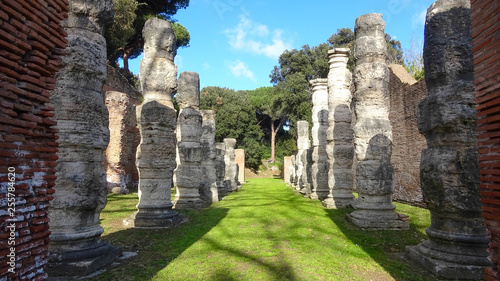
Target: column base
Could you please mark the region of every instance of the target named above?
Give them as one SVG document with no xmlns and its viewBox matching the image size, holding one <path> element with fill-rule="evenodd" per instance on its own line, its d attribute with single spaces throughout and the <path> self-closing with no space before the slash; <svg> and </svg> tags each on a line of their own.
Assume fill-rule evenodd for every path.
<svg viewBox="0 0 500 281">
<path fill-rule="evenodd" d="M 409 229 L 409 220 L 408 216 L 399 214 L 393 211 L 371 211 L 363 210 L 361 211 L 357 210 L 347 215 L 347 219 L 352 222 L 356 226 L 365 230 L 400 230 Z"/>
<path fill-rule="evenodd" d="M 201 209 L 207 207 L 207 206 L 206 202 L 198 198 L 197 199 L 193 198 L 188 198 L 184 199 L 180 198 L 182 199 L 176 199 L 172 202 L 174 205 L 174 209 Z"/>
<path fill-rule="evenodd" d="M 352 203 L 354 198 L 354 196 L 351 198 L 332 198 L 330 197 L 324 200 L 323 201 L 322 203 L 325 208 L 330 209 L 353 208 L 352 207 Z"/>
<path fill-rule="evenodd" d="M 167 210 L 145 209 L 146 210 L 140 209 L 131 215 L 131 217 L 123 220 L 124 226 L 138 228 L 174 228 L 182 224 L 186 221 L 181 214 L 175 211 L 171 210 Z"/>
<path fill-rule="evenodd" d="M 465 264 L 460 264 L 437 259 L 430 256 L 424 252 L 432 251 L 439 255 L 436 250 L 428 249 L 422 244 L 426 243 L 424 242 L 416 246 L 406 246 L 406 254 L 409 259 L 440 278 L 455 280 L 484 280 L 485 269 L 492 265 L 472 265 L 471 263 Z M 486 256 L 483 261 L 488 264 L 489 262 Z M 441 255 L 449 255 L 449 253 L 442 252 Z M 464 255 L 459 258 L 463 259 Z"/>
<path fill-rule="evenodd" d="M 49 277 L 68 278 L 68 280 L 73 280 L 78 276 L 87 276 L 108 265 L 121 256 L 122 252 L 121 248 L 111 245 L 105 241 L 92 239 L 90 240 L 86 240 L 68 243 L 51 241 L 50 248 L 49 262 L 47 266 L 47 269 Z"/>
</svg>

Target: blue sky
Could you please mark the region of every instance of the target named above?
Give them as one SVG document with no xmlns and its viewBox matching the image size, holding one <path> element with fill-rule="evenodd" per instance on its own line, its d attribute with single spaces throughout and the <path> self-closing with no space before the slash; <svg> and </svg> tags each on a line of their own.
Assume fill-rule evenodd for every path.
<svg viewBox="0 0 500 281">
<path fill-rule="evenodd" d="M 386 32 L 402 42 L 403 50 L 410 48 L 412 37 L 416 42 L 423 41 L 423 28 L 426 10 L 435 1 L 431 0 L 355 0 L 349 1 L 327 0 L 297 1 L 293 0 L 191 0 L 188 8 L 178 12 L 175 17 L 191 34 L 190 48 L 179 48 L 175 61 L 178 66 L 178 72 L 192 71 L 199 72 L 201 88 L 208 86 L 217 86 L 240 90 L 249 90 L 271 85 L 269 76 L 274 66 L 278 64 L 279 55 L 285 50 L 299 49 L 304 45 L 315 46 L 324 42 L 340 28 L 347 27 L 354 29 L 355 19 L 361 15 L 374 12 L 382 13 L 386 22 Z M 130 62 L 130 70 L 137 74 L 141 57 Z"/>
</svg>

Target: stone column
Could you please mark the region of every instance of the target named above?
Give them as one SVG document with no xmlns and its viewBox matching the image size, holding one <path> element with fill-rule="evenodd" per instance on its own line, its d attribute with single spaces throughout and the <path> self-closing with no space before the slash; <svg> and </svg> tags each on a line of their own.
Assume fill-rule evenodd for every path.
<svg viewBox="0 0 500 281">
<path fill-rule="evenodd" d="M 216 181 L 219 199 L 219 200 L 223 197 L 227 195 L 230 191 L 227 189 L 225 181 L 225 145 L 222 141 L 222 143 L 216 143 L 216 156 L 215 161 L 216 177 Z"/>
<path fill-rule="evenodd" d="M 174 203 L 176 209 L 197 208 L 203 208 L 207 204 L 201 199 L 200 190 L 201 184 L 203 180 L 203 175 L 205 171 L 201 166 L 202 156 L 202 146 L 200 141 L 202 134 L 202 116 L 199 110 L 200 89 L 199 88 L 199 77 L 198 73 L 192 72 L 184 72 L 179 75 L 178 85 L 177 100 L 180 111 L 177 124 L 177 167 L 174 172 L 174 184 L 176 189 L 176 193 Z"/>
<path fill-rule="evenodd" d="M 394 189 L 393 174 L 393 168 L 390 161 L 392 150 L 392 131 L 389 119 L 390 100 L 388 86 L 389 72 L 386 62 L 386 44 L 384 36 L 385 25 L 381 14 L 372 13 L 361 16 L 356 19 L 355 28 L 356 41 L 355 52 L 356 67 L 354 71 L 355 90 L 354 95 L 354 108 L 356 116 L 356 124 L 354 128 L 354 135 L 355 151 L 357 159 L 356 181 L 359 197 L 354 206 L 356 210 L 348 216 L 351 222 L 364 229 L 403 229 L 409 227 L 409 223 L 395 212 L 395 207 L 392 203 L 392 194 Z"/>
<path fill-rule="evenodd" d="M 59 150 L 54 199 L 49 210 L 51 236 L 50 241 L 49 274 L 53 276 L 63 276 L 86 275 L 111 262 L 121 254 L 121 250 L 99 239 L 104 230 L 99 224 L 99 214 L 106 204 L 107 187 L 105 170 L 102 165 L 103 153 L 109 143 L 108 112 L 104 102 L 103 82 L 106 78 L 106 42 L 102 34 L 104 25 L 113 19 L 113 5 L 111 0 L 99 1 L 70 1 L 70 10 L 69 17 L 63 21 L 68 41 L 66 55 L 62 57 L 62 67 L 56 76 L 57 82 L 51 97 L 55 110 L 54 118 L 57 122 Z"/>
<path fill-rule="evenodd" d="M 215 135 L 216 130 L 215 123 L 215 114 L 213 110 L 201 110 L 200 112 L 202 116 L 202 134 L 201 138 L 202 152 L 202 158 L 201 165 L 204 170 L 204 176 L 202 179 L 200 192 L 202 199 L 209 204 L 219 201 L 218 196 L 216 164 L 215 165 L 217 150 L 216 152 Z"/>
<path fill-rule="evenodd" d="M 283 161 L 282 170 L 282 174 L 284 181 L 286 184 L 290 184 L 290 172 L 291 160 L 291 156 L 285 156 Z"/>
<path fill-rule="evenodd" d="M 227 191 L 230 192 L 237 190 L 239 184 L 237 179 L 238 173 L 237 165 L 235 161 L 235 155 L 234 148 L 236 144 L 236 139 L 230 138 L 225 138 L 224 141 L 225 152 L 224 156 L 225 168 L 225 180 L 224 180 Z"/>
<path fill-rule="evenodd" d="M 297 181 L 296 190 L 299 191 L 305 192 L 306 187 L 307 183 L 307 173 L 306 169 L 307 163 L 307 151 L 310 147 L 309 132 L 309 123 L 306 121 L 297 121 L 297 132 L 298 136 L 297 141 L 297 147 L 298 151 L 296 156 L 297 170 Z"/>
<path fill-rule="evenodd" d="M 328 178 L 328 174 L 329 166 L 326 148 L 327 142 L 326 138 L 328 126 L 328 79 L 316 79 L 310 81 L 312 88 L 312 100 L 313 104 L 312 115 L 313 126 L 312 131 L 312 146 L 313 150 L 312 155 L 312 192 L 310 196 L 311 199 L 316 199 L 323 200 L 329 195 Z"/>
<path fill-rule="evenodd" d="M 291 158 L 291 164 L 289 168 L 290 178 L 290 183 L 291 187 L 295 188 L 296 184 L 296 155 L 292 155 Z"/>
<path fill-rule="evenodd" d="M 487 258 L 488 237 L 486 229 L 482 222 L 479 182 L 478 150 L 476 136 L 476 112 L 474 106 L 473 61 L 472 56 L 470 20 L 470 1 L 466 0 L 448 1 L 438 0 L 427 11 L 424 52 L 425 73 L 428 95 L 419 105 L 419 131 L 426 136 L 427 148 L 423 150 L 420 164 L 422 189 L 424 200 L 431 213 L 431 225 L 426 231 L 429 239 L 415 247 L 408 247 L 409 257 L 440 277 L 445 279 L 478 280 L 483 279 L 484 269 L 491 264 Z"/>
<path fill-rule="evenodd" d="M 349 52 L 349 48 L 337 48 L 328 52 L 330 69 L 328 75 L 328 87 L 329 125 L 327 135 L 327 152 L 329 163 L 328 183 L 330 192 L 327 199 L 323 200 L 323 205 L 329 209 L 336 208 L 343 208 L 351 206 L 354 198 L 353 191 L 353 159 L 354 155 L 353 138 L 353 131 L 351 127 L 352 117 L 350 106 L 352 97 L 350 89 L 351 81 L 351 74 L 347 67 Z"/>
<path fill-rule="evenodd" d="M 123 221 L 125 224 L 137 227 L 175 227 L 183 221 L 180 214 L 172 210 L 171 193 L 173 171 L 175 167 L 176 136 L 175 132 L 176 126 L 176 111 L 173 106 L 172 99 L 176 89 L 177 68 L 173 61 L 176 53 L 176 39 L 170 23 L 155 17 L 146 22 L 143 30 L 144 46 L 144 57 L 140 63 L 140 77 L 144 100 L 143 104 L 137 107 L 137 120 L 141 136 L 141 141 L 138 147 L 136 157 L 136 163 L 139 175 L 139 196 L 138 211 L 133 214 L 131 219 Z"/>
<path fill-rule="evenodd" d="M 239 184 L 244 183 L 245 179 L 245 150 L 241 149 L 235 149 L 235 162 L 237 163 L 238 167 L 238 181 L 241 183 Z"/>
</svg>

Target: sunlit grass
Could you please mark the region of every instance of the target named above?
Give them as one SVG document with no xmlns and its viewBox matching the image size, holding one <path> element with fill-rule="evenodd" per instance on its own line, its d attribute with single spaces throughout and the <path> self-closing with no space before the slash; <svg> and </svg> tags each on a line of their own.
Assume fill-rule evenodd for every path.
<svg viewBox="0 0 500 281">
<path fill-rule="evenodd" d="M 223 200 L 204 210 L 193 210 L 180 212 L 190 220 L 176 229 L 162 230 L 123 229 L 120 222 L 134 212 L 138 194 L 120 195 L 109 195 L 107 206 L 101 214 L 101 224 L 105 229 L 104 239 L 116 245 L 120 245 L 126 251 L 138 251 L 139 255 L 99 276 L 97 280 L 325 280 L 433 280 L 428 276 L 422 276 L 420 272 L 400 258 L 405 246 L 417 244 L 426 238 L 424 230 L 431 224 L 427 210 L 397 203 L 397 211 L 409 215 L 412 220 L 410 230 L 398 231 L 362 231 L 350 224 L 344 216 L 352 210 L 326 210 L 319 201 L 310 200 L 296 194 L 278 179 L 249 179 L 240 191 L 230 194 Z"/>
</svg>

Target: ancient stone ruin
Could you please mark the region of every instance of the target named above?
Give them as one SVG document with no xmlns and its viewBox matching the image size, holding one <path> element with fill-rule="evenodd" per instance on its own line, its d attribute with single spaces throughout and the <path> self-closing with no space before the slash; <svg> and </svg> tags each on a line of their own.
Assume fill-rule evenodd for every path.
<svg viewBox="0 0 500 281">
<path fill-rule="evenodd" d="M 393 195 L 393 200 L 400 202 L 423 206 L 423 201 L 422 192 L 420 186 L 420 159 L 422 149 L 426 147 L 426 141 L 424 136 L 418 132 L 418 128 L 417 111 L 419 102 L 427 95 L 427 90 L 424 78 L 417 81 L 410 75 L 402 65 L 393 64 L 388 66 L 390 73 L 389 86 L 391 107 L 390 108 L 389 118 L 392 128 L 393 148 L 391 158 L 391 162 L 394 169 L 394 181 L 395 189 Z"/>
<path fill-rule="evenodd" d="M 49 215 L 50 219 L 51 233 L 49 273 L 53 276 L 62 275 L 86 275 L 111 262 L 121 254 L 120 249 L 99 239 L 104 230 L 99 224 L 99 214 L 106 204 L 107 187 L 105 170 L 102 165 L 103 153 L 109 143 L 108 112 L 104 103 L 103 82 L 106 78 L 106 42 L 102 34 L 104 25 L 113 19 L 113 5 L 111 0 L 107 0 L 97 4 L 91 1 L 71 1 L 69 17 L 62 23 L 67 34 L 68 45 L 62 61 L 62 67 L 56 76 L 57 82 L 50 101 L 54 104 L 58 133 L 58 161 L 54 199 L 51 204 Z"/>
<path fill-rule="evenodd" d="M 309 123 L 306 121 L 297 121 L 297 132 L 298 136 L 297 141 L 297 149 L 298 149 L 296 157 L 297 175 L 297 179 L 296 190 L 303 194 L 311 195 L 311 185 L 309 181 L 311 176 L 310 169 L 308 174 L 308 168 L 310 168 L 310 163 L 308 163 L 308 154 L 310 146 L 309 131 Z"/>
<path fill-rule="evenodd" d="M 425 73 L 428 95 L 419 105 L 419 131 L 427 138 L 427 148 L 422 151 L 422 158 L 420 163 L 422 187 L 425 202 L 431 213 L 431 225 L 426 231 L 429 239 L 414 247 L 409 248 L 408 254 L 411 259 L 442 278 L 478 280 L 483 278 L 484 268 L 491 265 L 487 257 L 488 235 L 481 218 L 481 205 L 479 189 L 479 176 L 478 153 L 476 134 L 476 112 L 474 106 L 474 92 L 470 16 L 470 2 L 466 0 L 450 1 L 437 0 L 427 11 L 424 52 Z"/>
<path fill-rule="evenodd" d="M 216 178 L 216 182 L 218 193 L 219 199 L 225 196 L 231 192 L 226 186 L 225 177 L 226 164 L 225 159 L 225 145 L 222 141 L 222 143 L 216 143 L 216 155 L 215 162 Z"/>
<path fill-rule="evenodd" d="M 353 190 L 353 158 L 354 154 L 353 141 L 353 132 L 351 127 L 352 117 L 350 106 L 352 96 L 350 91 L 351 81 L 351 74 L 347 67 L 349 52 L 349 48 L 337 48 L 328 52 L 330 69 L 328 75 L 328 107 L 329 111 L 328 120 L 328 130 L 326 134 L 327 143 L 327 154 L 329 162 L 328 184 L 329 188 L 328 198 L 323 201 L 323 205 L 327 208 L 342 208 L 349 207 L 354 199 Z"/>
<path fill-rule="evenodd" d="M 224 138 L 224 147 L 225 151 L 224 154 L 225 172 L 224 181 L 225 187 L 228 193 L 234 191 L 238 190 L 240 184 L 238 180 L 238 167 L 235 161 L 235 152 L 236 139 L 230 138 Z"/>
<path fill-rule="evenodd" d="M 202 148 L 202 155 L 201 166 L 204 170 L 203 177 L 201 180 L 200 193 L 202 200 L 204 201 L 209 205 L 214 202 L 219 201 L 218 196 L 216 161 L 216 155 L 217 153 L 215 139 L 215 114 L 213 110 L 200 110 L 202 117 L 202 133 L 200 141 Z"/>
<path fill-rule="evenodd" d="M 291 160 L 291 156 L 285 156 L 283 161 L 282 172 L 282 176 L 286 184 L 290 184 L 290 174 Z"/>
<path fill-rule="evenodd" d="M 176 112 L 172 101 L 177 85 L 176 79 L 177 73 L 177 68 L 173 61 L 176 53 L 176 42 L 174 33 L 170 23 L 156 18 L 152 18 L 146 22 L 143 31 L 144 43 L 144 57 L 141 61 L 140 68 L 141 85 L 143 90 L 144 102 L 137 109 L 137 119 L 141 136 L 141 142 L 137 150 L 137 158 L 136 163 L 139 174 L 139 196 L 138 211 L 132 215 L 131 219 L 126 220 L 125 224 L 137 227 L 175 227 L 183 221 L 181 215 L 172 209 L 171 194 L 173 171 L 176 165 L 175 159 L 176 151 Z"/>
<path fill-rule="evenodd" d="M 241 184 L 245 182 L 245 150 L 243 149 L 235 149 L 235 161 L 238 167 L 238 180 L 240 183 Z"/>
<path fill-rule="evenodd" d="M 329 165 L 326 148 L 327 144 L 326 136 L 326 132 L 328 128 L 328 79 L 316 79 L 310 81 L 312 88 L 312 103 L 313 101 L 312 118 L 313 125 L 312 132 L 312 163 L 311 167 L 312 179 L 312 192 L 309 197 L 312 199 L 316 199 L 323 200 L 329 195 L 328 178 Z"/>
<path fill-rule="evenodd" d="M 136 89 L 132 87 L 124 76 L 116 69 L 116 68 L 107 65 L 107 80 L 103 88 L 106 94 L 105 104 L 109 112 L 109 122 L 110 140 L 105 152 L 106 157 L 105 162 L 108 188 L 108 192 L 126 194 L 129 190 L 137 188 L 138 180 L 138 174 L 135 162 L 137 147 L 140 141 L 140 135 L 136 119 L 136 108 L 141 102 L 142 96 Z"/>
<path fill-rule="evenodd" d="M 356 175 L 356 183 L 359 196 L 354 206 L 356 210 L 348 215 L 349 220 L 359 227 L 366 229 L 403 229 L 409 227 L 408 221 L 402 220 L 401 216 L 394 211 L 395 207 L 392 203 L 392 194 L 394 189 L 393 174 L 393 168 L 391 163 L 392 143 L 392 130 L 389 119 L 389 110 L 390 104 L 388 86 L 389 73 L 386 63 L 386 43 L 384 37 L 385 24 L 381 14 L 372 13 L 361 16 L 356 19 L 355 28 L 356 42 L 354 55 L 356 62 L 356 67 L 354 71 L 354 77 L 355 91 L 353 95 L 356 120 L 354 128 L 354 139 L 357 162 Z"/>
<path fill-rule="evenodd" d="M 199 75 L 194 72 L 184 72 L 179 76 L 177 98 L 180 110 L 177 123 L 177 167 L 174 172 L 174 185 L 176 189 L 176 193 L 174 203 L 176 209 L 197 208 L 201 208 L 205 207 L 205 202 L 201 199 L 200 190 L 202 183 L 205 170 L 201 165 L 203 148 L 201 144 L 202 128 L 202 116 L 199 110 L 199 100 L 200 96 L 199 83 Z"/>
</svg>

